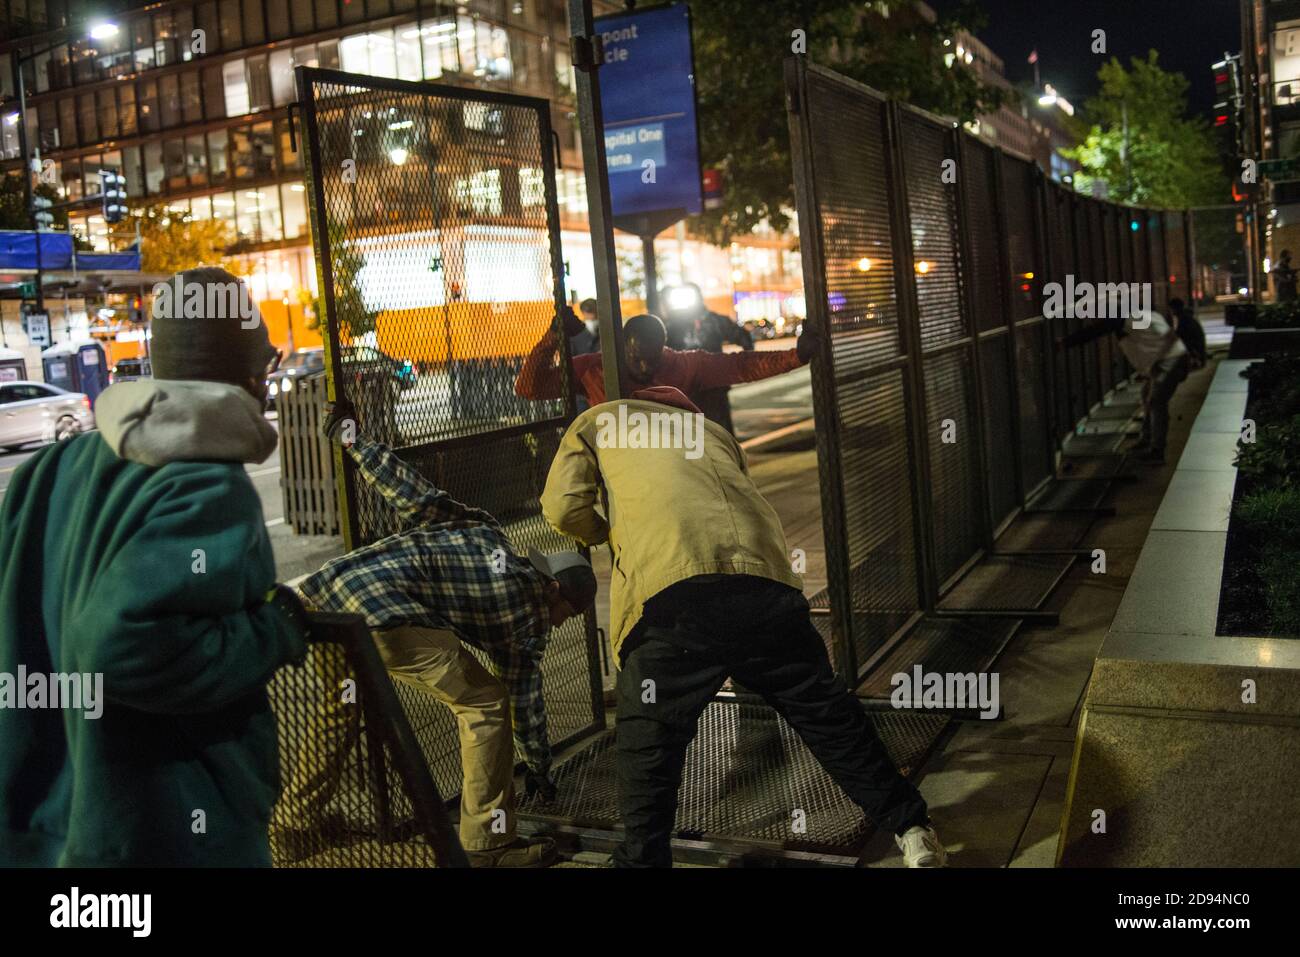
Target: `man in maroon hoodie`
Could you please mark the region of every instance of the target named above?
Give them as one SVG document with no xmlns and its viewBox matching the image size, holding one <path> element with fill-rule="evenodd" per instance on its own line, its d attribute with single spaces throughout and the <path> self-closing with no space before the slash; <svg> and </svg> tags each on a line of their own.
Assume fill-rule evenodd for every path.
<svg viewBox="0 0 1300 957">
<path fill-rule="evenodd" d="M 807 363 L 816 351 L 816 341 L 807 327 L 793 350 L 711 353 L 700 350 L 680 351 L 667 347 L 665 325 L 656 315 L 642 314 L 630 318 L 624 327 L 625 360 L 632 390 L 668 386 L 678 389 L 698 405 L 701 392 L 744 382 L 755 381 L 785 373 Z M 558 361 L 558 335 L 552 326 L 529 354 L 516 380 L 515 391 L 519 396 L 533 400 L 555 399 L 562 397 L 563 379 Z M 572 357 L 572 372 L 576 386 L 593 407 L 606 401 L 602 355 L 598 352 Z"/>
</svg>

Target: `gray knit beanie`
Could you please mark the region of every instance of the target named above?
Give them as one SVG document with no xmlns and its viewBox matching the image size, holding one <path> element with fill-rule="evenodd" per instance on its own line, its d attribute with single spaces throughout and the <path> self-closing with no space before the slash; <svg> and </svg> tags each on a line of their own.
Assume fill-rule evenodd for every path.
<svg viewBox="0 0 1300 957">
<path fill-rule="evenodd" d="M 201 267 L 176 274 L 169 280 L 153 287 L 150 353 L 154 378 L 168 380 L 200 380 L 242 384 L 249 379 L 260 380 L 276 351 L 270 342 L 266 327 L 245 283 L 228 271 L 213 267 Z"/>
</svg>

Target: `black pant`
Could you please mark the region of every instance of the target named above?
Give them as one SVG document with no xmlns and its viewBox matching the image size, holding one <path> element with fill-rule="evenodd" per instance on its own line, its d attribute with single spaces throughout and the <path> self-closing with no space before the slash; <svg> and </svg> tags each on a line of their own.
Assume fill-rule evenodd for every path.
<svg viewBox="0 0 1300 957">
<path fill-rule="evenodd" d="M 759 695 L 789 723 L 832 778 L 878 827 L 899 833 L 928 821 L 927 808 L 917 789 L 898 772 L 860 705 L 833 673 L 823 640 L 812 624 L 804 595 L 780 582 L 745 576 L 727 576 L 709 581 L 688 580 L 663 591 L 648 603 L 640 623 L 625 645 L 619 679 L 616 736 L 619 794 L 626 839 L 613 855 L 616 867 L 671 867 L 670 844 L 685 756 L 700 715 L 729 676 Z"/>
</svg>

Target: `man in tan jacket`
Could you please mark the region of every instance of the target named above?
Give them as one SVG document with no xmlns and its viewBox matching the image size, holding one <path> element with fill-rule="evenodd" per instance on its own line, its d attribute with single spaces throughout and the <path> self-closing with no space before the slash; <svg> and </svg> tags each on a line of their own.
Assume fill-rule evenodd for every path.
<svg viewBox="0 0 1300 957">
<path fill-rule="evenodd" d="M 832 670 L 823 640 L 812 624 L 800 577 L 793 572 L 779 518 L 751 481 L 743 451 L 727 430 L 711 422 L 677 389 L 660 386 L 635 393 L 632 399 L 594 405 L 571 424 L 554 459 L 541 500 L 544 516 L 555 529 L 590 546 L 608 542 L 612 558 L 610 627 L 614 652 L 620 663 L 616 736 L 620 801 L 626 836 L 613 861 L 623 867 L 671 866 L 670 844 L 685 756 L 701 713 L 729 677 L 760 695 L 792 725 L 823 767 L 879 828 L 892 830 L 910 866 L 943 866 L 946 855 L 929 823 L 926 804 L 914 786 L 899 774 L 859 704 Z"/>
</svg>

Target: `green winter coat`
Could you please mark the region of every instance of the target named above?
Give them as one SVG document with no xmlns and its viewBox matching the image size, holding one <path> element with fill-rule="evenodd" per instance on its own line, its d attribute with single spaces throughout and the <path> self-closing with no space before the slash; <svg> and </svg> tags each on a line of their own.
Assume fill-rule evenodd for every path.
<svg viewBox="0 0 1300 957">
<path fill-rule="evenodd" d="M 97 400 L 98 431 L 39 451 L 13 475 L 0 516 L 0 866 L 269 865 L 267 826 L 279 787 L 275 723 L 264 688 L 278 667 L 305 654 L 304 638 L 265 597 L 275 582 L 274 562 L 258 498 L 242 463 L 264 461 L 277 439 L 254 399 L 239 388 L 211 383 L 141 380 L 114 385 Z M 83 697 L 60 708 L 17 707 L 13 695 L 20 667 L 27 675 L 82 674 Z M 102 681 L 101 701 L 85 694 Z"/>
</svg>

